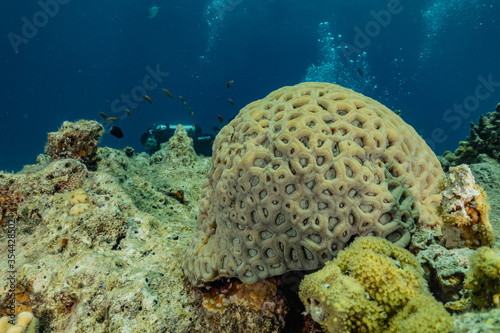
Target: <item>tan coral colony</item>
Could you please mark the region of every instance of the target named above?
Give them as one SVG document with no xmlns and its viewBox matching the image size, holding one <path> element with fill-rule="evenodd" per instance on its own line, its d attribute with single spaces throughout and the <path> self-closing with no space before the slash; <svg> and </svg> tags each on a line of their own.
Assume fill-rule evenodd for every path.
<svg viewBox="0 0 500 333">
<path fill-rule="evenodd" d="M 292 270 L 309 270 L 321 267 L 358 236 L 379 236 L 405 248 L 409 244 L 411 233 L 417 226 L 427 228 L 439 227 L 439 220 L 434 208 L 441 202 L 437 181 L 445 176 L 435 155 L 415 130 L 392 111 L 380 103 L 361 94 L 334 84 L 309 82 L 281 88 L 262 99 L 249 104 L 217 135 L 213 148 L 212 167 L 200 199 L 197 228 L 184 263 L 184 272 L 193 284 L 198 285 L 223 277 L 236 277 L 246 283 L 251 283 Z"/>
</svg>

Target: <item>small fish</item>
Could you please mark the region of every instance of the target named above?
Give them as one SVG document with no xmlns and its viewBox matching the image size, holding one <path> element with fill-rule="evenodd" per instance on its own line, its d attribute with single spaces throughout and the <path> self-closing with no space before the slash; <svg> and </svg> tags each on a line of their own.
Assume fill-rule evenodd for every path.
<svg viewBox="0 0 500 333">
<path fill-rule="evenodd" d="M 118 138 L 123 138 L 124 136 L 122 131 L 119 127 L 115 126 L 113 126 L 110 130 L 110 134 Z"/>
<path fill-rule="evenodd" d="M 179 96 L 180 99 L 183 104 L 186 104 L 186 102 L 182 96 Z"/>
<path fill-rule="evenodd" d="M 173 95 L 168 91 L 170 90 L 164 89 L 162 89 L 163 91 L 168 97 L 173 98 Z"/>
<path fill-rule="evenodd" d="M 117 117 L 109 117 L 105 119 L 107 120 L 105 121 L 114 122 L 115 122 L 119 120 Z"/>
<path fill-rule="evenodd" d="M 220 115 L 217 116 L 221 124 L 223 124 L 224 121 L 222 116 Z"/>
<path fill-rule="evenodd" d="M 363 70 L 362 70 L 360 66 L 359 68 L 358 66 L 357 71 L 360 76 L 364 76 Z"/>
<path fill-rule="evenodd" d="M 228 100 L 231 105 L 234 106 L 234 102 L 230 97 Z"/>
<path fill-rule="evenodd" d="M 153 102 L 151 98 L 147 95 L 145 95 L 144 94 L 143 99 L 147 100 L 150 104 L 153 104 Z"/>
<path fill-rule="evenodd" d="M 132 114 L 130 110 L 128 109 L 125 110 L 125 112 L 129 115 L 127 116 L 132 117 Z"/>
<path fill-rule="evenodd" d="M 230 80 L 227 84 L 226 86 L 228 90 L 233 84 L 235 82 L 232 80 Z"/>
<path fill-rule="evenodd" d="M 151 7 L 148 9 L 148 18 L 151 19 L 155 17 L 159 12 L 161 6 L 160 5 L 156 5 Z"/>
<path fill-rule="evenodd" d="M 107 120 L 107 117 L 104 112 L 100 112 L 101 117 L 105 120 Z"/>
<path fill-rule="evenodd" d="M 191 107 L 190 108 L 189 106 L 188 111 L 190 114 L 191 115 L 192 115 L 193 117 L 194 113 Z"/>
</svg>

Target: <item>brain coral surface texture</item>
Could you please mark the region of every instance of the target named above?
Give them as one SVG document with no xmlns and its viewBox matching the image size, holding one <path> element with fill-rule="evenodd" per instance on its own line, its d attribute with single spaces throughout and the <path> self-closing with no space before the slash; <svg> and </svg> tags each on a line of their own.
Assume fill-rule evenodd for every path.
<svg viewBox="0 0 500 333">
<path fill-rule="evenodd" d="M 413 128 L 385 106 L 363 95 L 337 85 L 326 83 L 302 83 L 274 91 L 266 97 L 248 105 L 217 135 L 213 148 L 212 167 L 200 201 L 197 228 L 184 263 L 184 272 L 193 284 L 198 285 L 223 277 L 236 277 L 246 283 L 251 283 L 292 270 L 309 270 L 321 267 L 358 236 L 379 236 L 405 248 L 409 244 L 411 233 L 416 227 L 435 227 L 439 225 L 435 207 L 440 201 L 437 181 L 445 175 L 435 155 Z"/>
</svg>

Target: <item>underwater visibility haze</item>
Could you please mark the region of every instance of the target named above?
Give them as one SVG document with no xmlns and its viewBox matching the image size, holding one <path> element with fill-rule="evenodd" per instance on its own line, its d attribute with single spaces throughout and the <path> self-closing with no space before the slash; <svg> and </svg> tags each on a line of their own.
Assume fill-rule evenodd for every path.
<svg viewBox="0 0 500 333">
<path fill-rule="evenodd" d="M 357 1 L 253 0 L 122 1 L 82 2 L 63 0 L 44 0 L 37 2 L 3 2 L 0 6 L 3 40 L 1 45 L 0 86 L 3 101 L 0 114 L 0 170 L 18 171 L 26 164 L 35 163 L 36 156 L 43 152 L 48 132 L 55 131 L 65 120 L 94 119 L 105 123 L 99 112 L 119 120 L 107 123 L 101 145 L 116 148 L 131 146 L 138 152 L 145 151 L 139 137 L 154 124 L 199 124 L 204 133 L 214 134 L 213 127 L 221 127 L 220 114 L 224 124 L 249 102 L 262 98 L 275 89 L 305 81 L 321 81 L 339 84 L 374 98 L 394 110 L 401 110 L 403 119 L 415 128 L 438 154 L 457 148 L 459 141 L 467 138 L 470 120 L 476 122 L 480 115 L 492 111 L 500 98 L 500 75 L 498 64 L 500 25 L 498 3 L 492 0 Z M 123 138 L 117 138 L 108 133 L 113 125 L 123 130 Z M 152 100 L 152 105 L 142 98 L 145 91 Z M 170 99 L 161 89 L 166 89 L 174 96 Z M 226 85 L 231 79 L 234 83 L 229 90 Z"/>
</svg>

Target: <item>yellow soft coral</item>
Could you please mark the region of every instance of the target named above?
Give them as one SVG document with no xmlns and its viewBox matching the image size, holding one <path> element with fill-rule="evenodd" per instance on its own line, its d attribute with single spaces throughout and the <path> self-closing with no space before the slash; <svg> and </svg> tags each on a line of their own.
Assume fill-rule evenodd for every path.
<svg viewBox="0 0 500 333">
<path fill-rule="evenodd" d="M 452 320 L 442 305 L 429 295 L 423 276 L 423 271 L 416 259 L 407 251 L 384 239 L 373 237 L 359 237 L 333 261 L 326 264 L 324 268 L 317 272 L 306 276 L 301 283 L 299 296 L 314 320 L 320 323 L 329 332 L 417 332 L 447 332 Z"/>
</svg>

